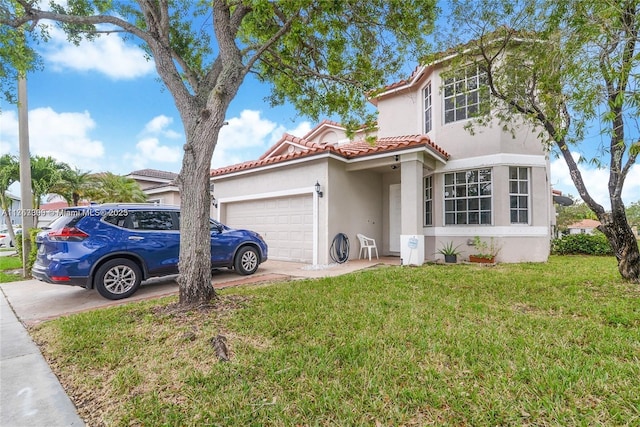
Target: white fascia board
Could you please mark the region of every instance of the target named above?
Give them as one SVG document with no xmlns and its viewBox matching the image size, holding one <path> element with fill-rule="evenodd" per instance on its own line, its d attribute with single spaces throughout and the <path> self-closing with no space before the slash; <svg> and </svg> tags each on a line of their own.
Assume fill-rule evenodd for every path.
<svg viewBox="0 0 640 427">
<path fill-rule="evenodd" d="M 342 131 L 346 131 L 346 128 L 339 126 L 334 125 L 334 124 L 325 123 L 317 127 L 311 132 L 304 137 L 305 140 L 309 140 L 313 138 L 315 136 L 323 131 L 325 131 L 328 129 L 333 129 Z"/>
<path fill-rule="evenodd" d="M 309 147 L 300 144 L 287 140 L 285 140 L 274 149 L 266 158 L 264 159 L 273 157 L 273 153 L 277 153 L 280 149 L 286 145 L 289 145 L 297 147 L 303 150 L 304 151 L 308 151 Z"/>
<path fill-rule="evenodd" d="M 371 155 L 367 155 L 353 159 L 347 160 L 347 163 L 358 163 L 381 158 L 392 157 L 396 155 L 406 154 L 417 153 L 425 152 L 442 163 L 447 165 L 447 161 L 441 156 L 435 152 L 425 147 L 416 147 L 409 149 L 403 149 L 395 151 L 389 151 L 382 153 Z"/>
<path fill-rule="evenodd" d="M 310 187 L 306 187 L 270 192 L 260 193 L 240 196 L 226 197 L 218 199 L 218 203 L 228 203 L 244 201 L 275 198 L 280 197 L 291 196 L 315 193 L 315 185 Z"/>
<path fill-rule="evenodd" d="M 549 227 L 545 226 L 528 226 L 524 225 L 502 226 L 469 226 L 454 225 L 443 227 L 424 227 L 424 235 L 432 237 L 467 237 L 471 238 L 475 236 L 486 237 L 546 237 L 550 235 Z"/>
<path fill-rule="evenodd" d="M 345 161 L 345 159 L 332 153 L 323 153 L 321 154 L 313 155 L 309 157 L 305 157 L 288 161 L 280 162 L 263 166 L 257 167 L 230 173 L 222 175 L 218 175 L 210 177 L 210 180 L 214 182 L 218 179 L 227 178 L 231 178 L 254 173 L 259 171 L 263 171 L 280 168 L 280 167 L 298 164 L 307 162 L 311 160 L 315 160 L 327 158 L 331 158 L 343 161 Z"/>
<path fill-rule="evenodd" d="M 144 175 L 127 175 L 125 176 L 135 180 L 144 181 L 163 183 L 169 183 L 173 181 L 172 179 L 161 178 L 155 177 L 151 177 Z"/>
<path fill-rule="evenodd" d="M 437 169 L 437 172 L 442 172 L 482 167 L 488 167 L 502 165 L 512 165 L 538 167 L 547 167 L 547 161 L 545 155 L 528 155 L 516 154 L 500 153 L 491 155 L 460 159 L 450 160 L 442 167 Z"/>
<path fill-rule="evenodd" d="M 176 186 L 171 185 L 173 186 L 160 187 L 147 190 L 143 190 L 144 193 L 149 195 L 161 193 L 172 192 L 179 192 L 179 188 Z"/>
</svg>

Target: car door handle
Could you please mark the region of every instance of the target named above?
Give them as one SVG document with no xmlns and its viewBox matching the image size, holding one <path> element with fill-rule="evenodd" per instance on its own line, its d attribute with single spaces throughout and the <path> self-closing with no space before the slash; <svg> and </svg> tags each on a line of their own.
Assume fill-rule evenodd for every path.
<svg viewBox="0 0 640 427">
<path fill-rule="evenodd" d="M 144 239 L 144 237 L 138 236 L 131 236 L 127 238 L 130 240 L 139 241 Z"/>
</svg>

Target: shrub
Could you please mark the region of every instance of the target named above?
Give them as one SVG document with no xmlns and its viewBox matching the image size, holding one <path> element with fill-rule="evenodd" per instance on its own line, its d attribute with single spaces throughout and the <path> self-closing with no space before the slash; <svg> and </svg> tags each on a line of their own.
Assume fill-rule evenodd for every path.
<svg viewBox="0 0 640 427">
<path fill-rule="evenodd" d="M 601 233 L 596 233 L 594 234 L 570 234 L 558 239 L 554 239 L 552 242 L 552 253 L 558 255 L 578 254 L 604 256 L 613 255 L 613 251 L 605 235 Z"/>
<path fill-rule="evenodd" d="M 30 232 L 30 236 L 31 246 L 30 251 L 27 262 L 27 271 L 30 272 L 32 267 L 35 262 L 37 255 L 37 246 L 35 242 L 37 233 L 43 230 L 38 228 L 33 228 L 29 230 Z M 17 234 L 16 237 L 15 247 L 17 255 L 22 259 L 23 248 L 21 234 Z"/>
</svg>

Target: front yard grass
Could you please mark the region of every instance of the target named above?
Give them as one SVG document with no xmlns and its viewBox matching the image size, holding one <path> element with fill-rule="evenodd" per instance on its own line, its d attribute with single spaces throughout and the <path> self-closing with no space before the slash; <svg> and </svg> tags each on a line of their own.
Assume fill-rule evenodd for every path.
<svg viewBox="0 0 640 427">
<path fill-rule="evenodd" d="M 467 265 L 376 268 L 339 277 L 224 290 L 215 309 L 178 313 L 165 309 L 175 298 L 138 303 L 74 315 L 39 325 L 30 331 L 90 426 L 167 425 L 193 426 L 208 425 L 354 425 L 454 425 L 484 426 L 507 425 L 640 425 L 640 285 L 622 282 L 613 257 L 554 257 L 546 264 L 499 265 L 494 267 Z M 220 334 L 226 336 L 231 362 L 219 362 L 210 340 Z"/>
<path fill-rule="evenodd" d="M 0 283 L 5 283 L 14 281 L 23 280 L 21 274 L 14 272 L 17 270 L 22 268 L 22 262 L 20 258 L 12 255 L 13 256 L 0 256 Z"/>
</svg>

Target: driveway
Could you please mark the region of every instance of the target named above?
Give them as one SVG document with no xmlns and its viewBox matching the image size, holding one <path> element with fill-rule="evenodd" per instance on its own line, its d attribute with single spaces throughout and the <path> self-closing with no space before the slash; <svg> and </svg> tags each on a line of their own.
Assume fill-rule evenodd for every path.
<svg viewBox="0 0 640 427">
<path fill-rule="evenodd" d="M 177 294 L 178 286 L 174 276 L 147 280 L 132 297 L 122 300 L 114 301 L 103 298 L 97 291 L 71 286 L 49 284 L 35 280 L 30 280 L 0 284 L 0 288 L 19 319 L 26 325 L 33 325 L 43 321 L 70 314 L 108 306 L 119 305 L 142 300 Z M 212 284 L 216 288 L 309 278 L 315 278 L 340 275 L 382 264 L 400 265 L 400 258 L 388 257 L 370 261 L 366 259 L 351 260 L 343 264 L 333 264 L 326 266 L 314 266 L 307 264 L 270 260 L 262 264 L 253 276 L 241 276 L 229 270 L 223 269 L 213 272 Z"/>
</svg>

